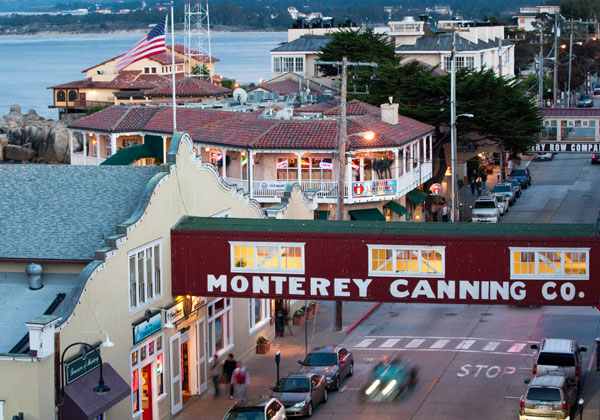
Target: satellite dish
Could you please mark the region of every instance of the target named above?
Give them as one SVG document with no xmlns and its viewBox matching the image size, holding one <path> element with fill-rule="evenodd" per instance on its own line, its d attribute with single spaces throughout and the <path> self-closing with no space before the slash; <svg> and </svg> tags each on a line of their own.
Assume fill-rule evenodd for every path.
<svg viewBox="0 0 600 420">
<path fill-rule="evenodd" d="M 244 89 L 240 88 L 236 88 L 233 92 L 233 98 L 241 104 L 245 104 L 247 100 L 247 93 Z"/>
</svg>

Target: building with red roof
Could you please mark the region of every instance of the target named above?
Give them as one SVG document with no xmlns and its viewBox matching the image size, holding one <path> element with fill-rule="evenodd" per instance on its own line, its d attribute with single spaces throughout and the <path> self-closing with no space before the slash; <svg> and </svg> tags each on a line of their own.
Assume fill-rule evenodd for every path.
<svg viewBox="0 0 600 420">
<path fill-rule="evenodd" d="M 315 217 L 332 217 L 338 194 L 338 161 L 336 157 L 339 145 L 339 107 L 333 100 L 318 110 L 313 106 L 311 119 L 304 117 L 304 111 L 292 115 L 284 109 L 269 109 L 250 112 L 239 112 L 183 107 L 177 108 L 177 130 L 188 132 L 203 162 L 214 165 L 226 183 L 238 187 L 241 192 L 267 206 L 280 205 L 290 184 L 298 184 L 317 204 Z M 344 199 L 347 206 L 346 218 L 378 218 L 382 220 L 403 220 L 407 213 L 416 215 L 425 193 L 413 191 L 430 179 L 433 171 L 432 142 L 434 127 L 400 115 L 396 104 L 384 104 L 379 108 L 356 100 L 348 103 L 347 130 L 348 134 Z M 118 161 L 119 151 L 129 146 L 157 142 L 162 143 L 163 159 L 159 156 L 120 163 L 131 164 L 157 164 L 165 161 L 173 130 L 173 114 L 171 106 L 113 106 L 76 121 L 69 126 L 73 140 L 71 164 L 99 164 L 108 159 L 108 163 Z M 372 131 L 376 134 L 371 140 L 365 138 L 364 133 Z M 74 139 L 81 139 L 80 147 Z"/>
</svg>

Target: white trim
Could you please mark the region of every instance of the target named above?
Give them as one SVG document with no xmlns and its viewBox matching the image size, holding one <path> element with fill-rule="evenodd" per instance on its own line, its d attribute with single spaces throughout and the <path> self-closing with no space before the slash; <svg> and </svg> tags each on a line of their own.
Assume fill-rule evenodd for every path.
<svg viewBox="0 0 600 420">
<path fill-rule="evenodd" d="M 278 273 L 301 274 L 305 274 L 305 243 L 293 242 L 255 242 L 229 241 L 230 247 L 230 268 L 231 272 L 253 273 Z M 262 267 L 235 267 L 235 254 L 234 252 L 235 246 L 252 247 L 254 252 L 253 258 L 256 266 L 258 262 L 258 258 L 256 254 L 256 247 L 262 246 L 267 247 L 277 247 L 278 262 L 281 263 L 280 259 L 281 255 L 281 248 L 301 248 L 301 269 L 274 268 Z"/>
<path fill-rule="evenodd" d="M 128 251 L 127 256 L 127 277 L 128 297 L 129 313 L 132 315 L 146 308 L 156 301 L 162 298 L 164 293 L 164 284 L 163 280 L 164 276 L 162 255 L 163 251 L 162 242 L 162 238 L 160 238 Z M 144 302 L 140 304 L 139 293 L 139 281 L 138 277 L 139 271 L 137 260 L 137 253 L 144 251 L 144 256 L 148 249 L 154 250 L 155 245 L 159 245 L 158 259 L 159 257 L 159 271 L 160 293 L 156 294 L 156 273 L 154 269 L 156 265 L 155 261 L 157 256 L 153 254 L 152 277 L 152 290 L 153 288 L 152 299 L 145 298 Z M 135 284 L 136 290 L 136 306 L 131 306 L 130 259 L 133 255 L 135 259 L 136 271 L 135 269 L 136 280 Z M 144 257 L 143 263 L 144 275 L 148 276 L 147 270 L 146 257 Z M 144 295 L 147 295 L 147 283 L 144 284 Z"/>
<path fill-rule="evenodd" d="M 4 405 L 5 401 L 4 400 L 0 400 L 0 420 L 4 420 Z"/>
<path fill-rule="evenodd" d="M 130 349 L 129 354 L 130 375 L 133 379 L 133 372 L 137 370 L 138 380 L 139 404 L 140 410 L 133 412 L 133 400 L 130 400 L 130 406 L 132 417 L 137 417 L 142 416 L 143 412 L 142 405 L 142 375 L 141 370 L 150 364 L 151 378 L 150 376 L 152 391 L 152 409 L 153 415 L 158 412 L 158 402 L 167 397 L 168 393 L 166 388 L 165 355 L 165 336 L 164 331 L 159 334 L 153 336 L 147 339 Z M 158 394 L 158 387 L 156 369 L 156 365 L 159 355 L 162 355 L 163 371 L 162 370 L 163 380 L 163 390 L 162 394 Z M 140 349 L 146 347 L 146 356 L 144 360 L 141 360 Z M 156 350 L 156 344 L 159 337 L 161 338 L 162 346 L 160 350 Z M 137 352 L 137 363 L 132 366 L 132 354 Z M 149 354 L 148 344 L 153 342 L 154 350 L 152 355 Z M 132 397 L 133 388 L 130 388 L 130 397 Z"/>
<path fill-rule="evenodd" d="M 229 218 L 231 217 L 232 209 L 230 208 L 225 210 L 224 210 L 215 214 L 210 216 L 210 217 L 215 218 Z"/>
<path fill-rule="evenodd" d="M 531 280 L 544 280 L 553 279 L 574 281 L 579 280 L 589 280 L 590 262 L 589 252 L 591 248 L 568 248 L 570 247 L 560 248 L 530 247 L 509 247 L 510 255 L 510 279 Z M 586 273 L 582 275 L 580 274 L 564 274 L 564 252 L 579 252 L 585 254 Z M 554 274 L 546 273 L 539 273 L 539 252 L 555 252 L 561 255 L 560 265 L 561 269 L 561 273 Z M 534 253 L 534 267 L 535 273 L 529 274 L 514 274 L 514 252 L 530 252 Z"/>
<path fill-rule="evenodd" d="M 213 354 L 217 354 L 219 357 L 225 353 L 233 349 L 234 345 L 233 318 L 233 303 L 231 298 L 218 298 L 208 302 L 207 309 L 206 340 L 208 343 L 207 356 L 210 360 Z M 219 350 L 216 349 L 216 335 L 214 329 L 214 321 L 225 314 L 224 322 L 222 326 L 223 348 Z M 220 312 L 215 312 L 215 305 L 219 300 L 223 300 L 223 308 L 218 311 Z M 212 312 L 212 315 L 208 315 Z M 229 337 L 227 333 L 231 335 Z"/>
<path fill-rule="evenodd" d="M 368 270 L 369 276 L 382 277 L 396 277 L 400 276 L 407 277 L 432 278 L 441 278 L 445 277 L 445 246 L 404 245 L 395 245 L 375 244 L 371 245 L 367 244 L 368 252 Z M 395 255 L 395 251 L 400 250 L 418 251 L 418 256 L 417 265 L 419 268 L 419 272 L 402 272 L 392 271 L 388 272 L 375 270 L 372 270 L 372 250 L 389 250 L 394 251 L 392 257 L 392 261 L 396 260 Z M 439 252 L 442 258 L 441 262 L 442 268 L 440 273 L 423 273 L 420 271 L 421 265 L 421 251 L 432 251 Z"/>
<path fill-rule="evenodd" d="M 271 318 L 269 313 L 270 309 L 270 299 L 250 298 L 247 299 L 248 305 L 248 314 L 249 336 L 251 336 L 270 322 Z M 254 305 L 257 300 L 260 301 L 260 319 L 258 323 L 254 323 Z M 250 312 L 252 309 L 252 313 Z"/>
</svg>

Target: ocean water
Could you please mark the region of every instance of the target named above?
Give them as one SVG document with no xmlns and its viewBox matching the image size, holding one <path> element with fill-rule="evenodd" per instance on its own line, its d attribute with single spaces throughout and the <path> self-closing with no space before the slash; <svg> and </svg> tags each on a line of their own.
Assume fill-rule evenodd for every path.
<svg viewBox="0 0 600 420">
<path fill-rule="evenodd" d="M 15 36 L 0 36 L 0 117 L 8 113 L 11 104 L 19 104 L 24 114 L 29 109 L 34 109 L 45 118 L 58 119 L 58 111 L 47 107 L 52 103 L 52 90 L 47 87 L 84 78 L 83 70 L 125 52 L 143 36 L 143 32 L 122 34 L 53 35 Z M 266 80 L 270 79 L 270 50 L 287 40 L 286 32 L 211 32 L 212 55 L 220 60 L 215 66 L 215 72 L 220 75 L 235 79 L 241 83 L 257 82 L 261 78 Z M 175 34 L 175 43 L 183 43 L 183 34 Z"/>
</svg>

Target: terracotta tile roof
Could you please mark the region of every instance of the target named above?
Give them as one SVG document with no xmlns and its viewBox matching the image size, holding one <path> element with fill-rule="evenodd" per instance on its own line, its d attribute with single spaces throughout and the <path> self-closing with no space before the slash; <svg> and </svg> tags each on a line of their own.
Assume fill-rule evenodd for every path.
<svg viewBox="0 0 600 420">
<path fill-rule="evenodd" d="M 170 54 L 162 53 L 163 54 L 158 54 L 154 56 L 148 57 L 148 59 L 153 59 L 158 62 L 162 64 L 167 64 L 171 63 L 171 56 Z M 94 65 L 81 71 L 83 73 L 114 60 L 118 59 L 122 54 L 108 59 L 100 63 Z M 176 63 L 181 63 L 185 61 L 181 58 L 176 56 L 175 59 Z M 158 56 L 168 56 L 168 62 L 166 61 L 157 61 L 160 60 L 167 60 L 163 57 L 160 57 L 157 59 Z M 167 48 L 171 47 L 168 44 Z M 176 50 L 177 52 L 177 47 Z"/>
<path fill-rule="evenodd" d="M 261 89 L 270 92 L 277 92 L 283 95 L 299 92 L 299 83 L 292 80 L 283 80 L 285 81 L 267 82 L 262 84 L 250 90 L 251 91 Z"/>
<path fill-rule="evenodd" d="M 321 113 L 335 107 L 339 104 L 339 100 L 335 99 L 332 100 L 315 104 L 295 109 L 293 113 Z"/>
<path fill-rule="evenodd" d="M 348 102 L 346 108 L 346 114 L 349 116 L 355 116 L 371 114 L 372 115 L 380 115 L 381 112 L 379 107 L 362 102 L 355 99 Z M 340 115 L 340 105 L 330 109 L 323 112 L 324 115 Z"/>
<path fill-rule="evenodd" d="M 320 149 L 335 150 L 338 146 L 338 126 L 336 120 L 278 120 L 261 118 L 258 112 L 252 113 L 241 113 L 178 107 L 177 112 L 177 130 L 188 132 L 195 142 L 240 147 L 250 147 L 260 149 Z M 136 131 L 155 132 L 168 134 L 172 132 L 172 108 L 167 106 L 155 107 L 125 106 L 114 106 L 81 119 L 70 125 L 71 128 L 88 129 L 94 131 L 117 132 Z M 379 117 L 370 113 L 347 120 L 349 135 L 372 130 L 376 133 L 375 139 L 368 141 L 359 136 L 349 136 L 348 141 L 348 149 L 365 149 L 398 146 L 434 131 L 434 127 L 400 115 L 398 125 L 393 126 L 381 121 Z"/>
<path fill-rule="evenodd" d="M 151 74 L 144 74 L 139 71 L 121 71 L 112 81 L 92 81 L 90 78 L 49 87 L 53 89 L 79 88 L 96 89 L 153 89 L 160 86 L 171 83 L 170 77 L 161 75 Z M 183 74 L 175 76 L 182 77 Z"/>
<path fill-rule="evenodd" d="M 94 87 L 94 83 L 90 78 L 86 78 L 86 79 L 69 82 L 53 86 L 48 87 L 48 89 L 65 89 L 74 88 L 72 89 L 79 88 L 90 88 Z"/>
<path fill-rule="evenodd" d="M 147 59 L 152 60 L 164 65 L 168 65 L 172 64 L 172 58 L 171 54 L 165 53 L 160 53 L 162 54 L 158 54 L 148 57 L 147 58 Z M 184 59 L 178 56 L 175 56 L 175 63 L 184 63 Z"/>
<path fill-rule="evenodd" d="M 229 89 L 215 85 L 197 78 L 183 78 L 177 81 L 176 82 L 176 97 L 196 97 L 211 96 L 228 95 L 232 91 Z M 172 94 L 172 90 L 171 83 L 168 83 L 150 91 L 150 95 L 154 97 L 170 97 Z"/>
<path fill-rule="evenodd" d="M 208 61 L 209 57 L 211 62 L 217 62 L 221 61 L 216 57 L 210 56 L 207 54 L 203 54 L 197 50 L 191 48 L 190 52 L 194 55 L 198 55 L 202 54 L 202 60 L 199 61 Z M 175 44 L 175 51 L 181 54 L 185 54 L 185 46 L 181 44 Z M 170 45 L 167 45 L 166 49 L 170 52 Z"/>
</svg>

